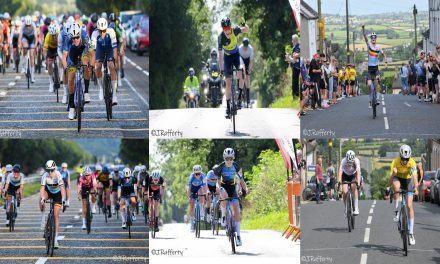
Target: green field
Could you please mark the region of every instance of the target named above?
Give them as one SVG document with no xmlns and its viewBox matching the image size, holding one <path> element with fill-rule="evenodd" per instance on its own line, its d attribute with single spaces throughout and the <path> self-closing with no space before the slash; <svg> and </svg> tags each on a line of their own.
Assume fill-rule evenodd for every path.
<svg viewBox="0 0 440 264">
<path fill-rule="evenodd" d="M 241 223 L 241 230 L 245 230 L 268 229 L 275 230 L 282 232 L 289 225 L 288 211 L 286 210 L 283 211 L 270 213 L 263 216 L 258 217 L 254 217 L 246 213 L 246 209 L 243 212 L 243 217 Z"/>
</svg>

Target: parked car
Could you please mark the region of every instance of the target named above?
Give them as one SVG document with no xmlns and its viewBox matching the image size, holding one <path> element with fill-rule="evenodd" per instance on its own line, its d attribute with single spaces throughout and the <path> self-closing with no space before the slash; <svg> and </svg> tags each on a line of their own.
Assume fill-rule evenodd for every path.
<svg viewBox="0 0 440 264">
<path fill-rule="evenodd" d="M 304 201 L 309 200 L 316 200 L 315 195 L 316 197 L 316 178 L 317 177 L 313 176 L 307 181 L 307 185 L 304 189 L 302 193 L 302 198 Z M 322 188 L 321 192 L 320 197 L 321 200 L 325 200 L 327 199 L 326 190 L 325 188 Z"/>
<path fill-rule="evenodd" d="M 137 14 L 137 15 L 133 15 L 133 16 L 129 23 L 129 26 L 126 31 L 127 45 L 130 49 L 130 50 L 134 52 L 136 51 L 134 48 L 137 48 L 137 42 L 135 47 L 135 43 L 137 40 L 137 35 L 139 32 L 138 30 L 140 26 L 139 23 L 142 17 L 146 16 L 147 15 Z"/>
<path fill-rule="evenodd" d="M 136 44 L 137 42 L 137 47 L 136 51 L 138 56 L 142 56 L 144 52 L 148 52 L 149 48 L 149 17 L 145 16 L 141 18 L 139 25 L 139 31 L 137 35 L 137 39 Z"/>
<path fill-rule="evenodd" d="M 423 190 L 423 194 L 425 197 L 425 199 L 426 201 L 430 199 L 430 191 L 431 179 L 435 176 L 436 172 L 437 171 L 425 171 L 424 174 L 423 179 L 424 183 Z M 418 195 L 423 195 L 421 194 L 420 194 Z"/>
<path fill-rule="evenodd" d="M 440 168 L 439 168 L 431 179 L 430 186 L 430 199 L 431 203 L 435 203 L 439 204 L 439 190 L 440 172 Z"/>
<path fill-rule="evenodd" d="M 121 24 L 124 28 L 126 31 L 128 24 L 129 26 L 129 21 L 131 20 L 133 16 L 137 14 L 141 14 L 141 11 L 139 10 L 132 10 L 128 11 L 121 11 L 120 14 L 119 19 Z"/>
</svg>

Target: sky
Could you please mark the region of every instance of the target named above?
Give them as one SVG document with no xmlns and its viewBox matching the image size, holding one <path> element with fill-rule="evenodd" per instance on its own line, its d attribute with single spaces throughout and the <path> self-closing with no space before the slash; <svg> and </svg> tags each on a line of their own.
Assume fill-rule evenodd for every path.
<svg viewBox="0 0 440 264">
<path fill-rule="evenodd" d="M 416 7 L 419 11 L 428 11 L 428 0 L 348 0 L 349 6 L 349 14 L 356 15 L 363 15 L 384 13 L 395 12 L 412 12 L 412 9 L 415 3 Z M 327 14 L 338 14 L 345 15 L 345 4 L 346 0 L 321 0 L 321 7 L 322 13 Z M 302 0 L 304 1 L 317 11 L 317 0 Z"/>
</svg>

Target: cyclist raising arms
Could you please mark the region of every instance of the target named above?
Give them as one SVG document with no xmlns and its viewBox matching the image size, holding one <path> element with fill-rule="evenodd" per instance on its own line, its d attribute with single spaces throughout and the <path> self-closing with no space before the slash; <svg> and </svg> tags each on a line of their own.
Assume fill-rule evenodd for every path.
<svg viewBox="0 0 440 264">
<path fill-rule="evenodd" d="M 35 61 L 35 49 L 38 35 L 37 30 L 35 23 L 32 22 L 32 18 L 28 15 L 29 16 L 26 16 L 24 20 L 24 24 L 20 30 L 19 41 L 21 41 L 21 44 L 19 44 L 19 49 L 20 51 L 22 47 L 25 48 L 30 48 L 30 58 L 31 66 L 30 64 L 31 82 L 34 83 L 35 81 L 34 73 Z M 26 71 L 23 67 L 23 73 L 27 72 Z M 23 63 L 24 67 L 26 67 L 26 63 Z"/>
<path fill-rule="evenodd" d="M 345 158 L 341 162 L 338 175 L 338 185 L 341 186 L 341 180 L 351 182 L 357 182 L 359 185 L 361 181 L 360 176 L 360 161 L 355 155 L 354 151 L 348 150 Z M 348 185 L 346 184 L 342 184 L 343 196 L 344 206 L 349 185 L 351 189 L 353 194 L 354 207 L 355 207 L 353 215 L 359 215 L 359 209 L 358 204 L 359 194 L 357 190 L 357 185 L 352 184 Z M 346 217 L 346 207 L 344 212 Z"/>
<path fill-rule="evenodd" d="M 108 28 L 108 24 L 106 19 L 100 18 L 97 23 L 97 29 L 92 34 L 91 40 L 92 46 L 96 60 L 94 65 L 99 87 L 99 100 L 103 100 L 103 87 L 102 70 L 101 70 L 104 58 L 104 52 L 107 56 L 108 67 L 110 72 L 111 78 L 111 82 L 113 89 L 113 96 L 112 101 L 113 105 L 117 105 L 117 98 L 116 94 L 117 86 L 117 76 L 116 72 L 118 59 L 117 61 L 118 55 L 116 33 L 112 28 Z"/>
<path fill-rule="evenodd" d="M 80 59 L 82 64 L 87 65 L 89 64 L 89 61 L 91 49 L 89 45 L 89 39 L 86 32 L 82 30 L 78 23 L 74 22 L 70 27 L 68 31 L 69 35 L 66 40 L 63 51 L 63 61 L 62 59 L 63 68 L 66 69 L 68 82 L 69 102 L 69 111 L 68 118 L 72 121 L 75 117 L 75 107 L 74 103 L 75 79 L 76 69 L 75 65 L 78 63 L 78 59 Z M 89 90 L 88 92 L 90 81 L 90 74 L 89 67 L 84 67 L 83 71 L 84 75 L 84 82 L 85 86 L 84 93 L 84 99 L 85 103 L 89 103 L 90 99 Z"/>
<path fill-rule="evenodd" d="M 82 229 L 85 230 L 86 228 L 86 224 L 87 202 L 87 192 L 91 193 L 96 191 L 96 180 L 91 176 L 91 172 L 90 167 L 86 166 L 83 171 L 83 174 L 79 177 L 78 192 L 78 199 L 79 201 L 81 196 L 82 204 Z M 96 202 L 96 197 L 92 195 L 92 200 L 95 204 Z"/>
<path fill-rule="evenodd" d="M 10 225 L 9 224 L 9 218 L 8 211 L 9 213 L 12 197 L 12 196 L 16 197 L 17 203 L 17 207 L 21 206 L 20 205 L 20 200 L 23 195 L 23 184 L 24 184 L 23 180 L 24 176 L 21 172 L 21 168 L 20 165 L 16 164 L 13 166 L 12 173 L 7 174 L 6 179 L 5 186 L 3 195 L 4 197 L 6 192 L 7 194 L 7 200 L 6 217 L 7 215 L 6 226 Z"/>
<path fill-rule="evenodd" d="M 399 152 L 399 156 L 392 161 L 391 166 L 391 171 L 390 175 L 389 182 L 395 192 L 399 191 L 400 189 L 407 191 L 406 197 L 403 197 L 407 200 L 406 204 L 408 208 L 408 215 L 409 221 L 408 225 L 409 231 L 409 241 L 410 245 L 415 245 L 415 241 L 413 229 L 414 227 L 414 222 L 413 195 L 418 195 L 417 165 L 413 158 L 411 158 L 412 152 L 410 146 L 406 145 L 401 145 Z M 394 222 L 399 222 L 399 193 L 394 193 L 393 198 L 395 203 L 394 212 L 395 210 Z"/>
<path fill-rule="evenodd" d="M 195 198 L 199 195 L 200 205 L 204 208 L 200 210 L 200 218 L 203 219 L 205 212 L 205 196 L 201 196 L 205 194 L 205 176 L 202 172 L 202 169 L 200 165 L 193 165 L 193 172 L 190 176 L 188 181 L 187 192 L 187 197 L 189 200 L 190 208 L 189 206 L 190 214 L 190 231 L 194 233 L 194 224 L 193 226 L 194 218 L 194 214 Z"/>
<path fill-rule="evenodd" d="M 154 214 L 155 220 L 155 232 L 159 232 L 158 224 L 159 206 L 163 196 L 164 190 L 164 179 L 161 175 L 160 170 L 155 170 L 157 171 L 153 171 L 152 175 L 142 183 L 143 187 L 142 186 L 142 191 L 144 195 L 144 199 L 148 200 L 150 195 L 151 196 L 152 196 L 153 201 L 153 205 L 155 212 L 155 216 Z M 149 213 L 150 220 L 153 216 L 151 210 Z M 147 191 L 148 188 L 148 193 Z"/>
<path fill-rule="evenodd" d="M 214 174 L 218 177 L 218 184 L 220 187 L 220 198 L 224 199 L 229 197 L 233 199 L 231 202 L 233 210 L 234 219 L 236 224 L 237 240 L 237 246 L 241 246 L 242 242 L 240 232 L 240 223 L 241 217 L 238 200 L 237 187 L 237 180 L 236 175 L 238 175 L 240 180 L 240 185 L 243 186 L 247 193 L 247 187 L 244 181 L 242 170 L 240 166 L 234 161 L 235 157 L 235 151 L 231 148 L 226 148 L 223 153 L 223 157 L 224 161 L 214 170 Z M 221 205 L 222 222 L 221 220 L 222 227 L 226 225 L 226 220 L 225 216 L 226 212 L 226 202 L 222 200 Z"/>
<path fill-rule="evenodd" d="M 124 168 L 123 173 L 123 178 L 120 182 L 118 189 L 118 200 L 120 200 L 120 204 L 121 208 L 120 214 L 122 222 L 122 228 L 126 230 L 125 208 L 127 203 L 131 204 L 129 213 L 131 213 L 134 222 L 136 218 L 134 211 L 136 207 L 137 187 L 137 183 L 136 178 L 132 176 L 132 171 L 128 168 Z"/>
<path fill-rule="evenodd" d="M 46 172 L 43 174 L 41 182 L 40 195 L 41 199 L 40 204 L 40 209 L 42 213 L 42 218 L 41 227 L 43 230 L 46 223 L 45 217 L 46 217 L 44 210 L 45 210 L 45 200 L 52 199 L 54 203 L 54 210 L 56 230 L 55 241 L 55 248 L 58 248 L 59 219 L 60 211 L 60 207 L 65 205 L 65 192 L 64 183 L 60 173 L 56 169 L 56 163 L 52 160 L 48 160 L 45 166 Z"/>
<path fill-rule="evenodd" d="M 238 45 L 238 34 L 243 33 L 249 33 L 249 28 L 246 24 L 241 27 L 237 26 L 232 29 L 230 18 L 226 17 L 221 20 L 221 25 L 223 30 L 220 34 L 218 38 L 218 44 L 219 56 L 220 68 L 223 69 L 226 79 L 226 100 L 227 104 L 226 109 L 225 118 L 230 118 L 231 83 L 231 79 L 233 72 L 233 66 L 238 70 L 240 66 L 240 55 Z"/>
</svg>

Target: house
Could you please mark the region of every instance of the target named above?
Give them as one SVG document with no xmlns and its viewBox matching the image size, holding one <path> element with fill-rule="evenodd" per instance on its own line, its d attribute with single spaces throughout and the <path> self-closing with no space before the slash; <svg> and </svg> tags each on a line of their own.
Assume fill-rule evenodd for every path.
<svg viewBox="0 0 440 264">
<path fill-rule="evenodd" d="M 305 1 L 301 1 L 301 7 L 300 11 L 301 17 L 301 54 L 302 58 L 307 59 L 311 59 L 313 55 L 317 52 L 318 26 L 318 13 L 309 6 Z"/>
</svg>

